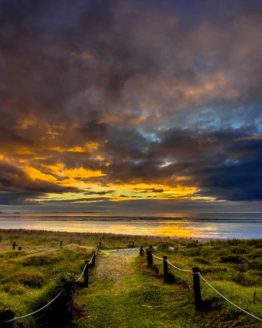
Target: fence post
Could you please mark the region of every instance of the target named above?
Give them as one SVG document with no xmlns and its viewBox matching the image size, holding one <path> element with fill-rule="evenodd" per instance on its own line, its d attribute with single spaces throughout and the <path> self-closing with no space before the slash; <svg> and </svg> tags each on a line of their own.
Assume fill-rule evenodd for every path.
<svg viewBox="0 0 262 328">
<path fill-rule="evenodd" d="M 89 262 L 87 259 L 85 262 L 84 280 L 84 286 L 87 287 L 88 287 L 89 279 Z"/>
<path fill-rule="evenodd" d="M 194 293 L 195 309 L 196 311 L 200 311 L 202 307 L 201 293 L 200 286 L 200 278 L 198 273 L 200 272 L 198 267 L 194 267 L 192 268 L 193 278 L 193 289 Z"/>
<path fill-rule="evenodd" d="M 71 317 L 72 317 L 73 312 L 73 308 L 74 298 L 75 288 L 73 283 L 69 281 L 64 286 L 64 293 L 66 310 L 66 314 L 70 315 L 68 316 Z"/>
<path fill-rule="evenodd" d="M 94 267 L 96 262 L 96 253 L 94 250 L 92 258 L 91 267 Z"/>
<path fill-rule="evenodd" d="M 168 269 L 167 256 L 164 256 L 163 259 L 163 264 L 164 280 L 166 282 L 168 282 Z"/>
<path fill-rule="evenodd" d="M 153 260 L 152 249 L 150 248 L 151 249 L 147 249 L 146 254 L 147 254 L 147 258 L 148 268 L 152 268 L 153 266 Z"/>
<path fill-rule="evenodd" d="M 144 251 L 143 247 L 140 247 L 140 248 L 139 252 L 140 256 L 144 256 Z"/>
</svg>

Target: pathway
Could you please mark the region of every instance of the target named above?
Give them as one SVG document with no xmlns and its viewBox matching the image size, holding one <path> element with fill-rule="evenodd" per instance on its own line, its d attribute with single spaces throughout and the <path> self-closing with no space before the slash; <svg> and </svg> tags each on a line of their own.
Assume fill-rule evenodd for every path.
<svg viewBox="0 0 262 328">
<path fill-rule="evenodd" d="M 87 315 L 82 317 L 77 323 L 77 327 L 102 328 L 165 328 L 173 328 L 180 327 L 169 317 L 163 315 L 162 311 L 167 309 L 167 303 L 173 295 L 174 290 L 167 285 L 163 285 L 162 280 L 153 278 L 142 273 L 140 267 L 139 248 L 132 248 L 130 249 L 104 250 L 99 252 L 96 269 L 95 267 L 89 288 L 81 290 L 78 297 L 81 301 L 81 306 Z M 181 299 L 177 292 L 177 299 L 180 303 Z M 145 260 L 143 257 L 143 264 Z"/>
</svg>

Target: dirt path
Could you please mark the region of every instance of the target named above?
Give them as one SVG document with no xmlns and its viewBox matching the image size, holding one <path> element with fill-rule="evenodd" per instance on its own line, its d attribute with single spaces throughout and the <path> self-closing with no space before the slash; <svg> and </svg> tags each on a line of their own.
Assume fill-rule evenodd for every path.
<svg viewBox="0 0 262 328">
<path fill-rule="evenodd" d="M 172 309 L 167 310 L 170 299 L 174 299 L 174 292 L 180 307 L 181 300 L 179 286 L 172 289 L 168 286 L 163 284 L 162 280 L 151 277 L 151 273 L 147 274 L 144 267 L 145 258 L 139 258 L 139 248 L 131 248 L 129 249 L 101 250 L 97 259 L 97 264 L 90 278 L 90 285 L 88 289 L 80 289 L 78 297 L 83 313 L 77 322 L 77 327 L 87 328 L 173 328 L 190 327 L 183 325 L 177 325 L 168 313 L 173 313 L 174 309 L 172 301 Z"/>
<path fill-rule="evenodd" d="M 114 249 L 105 251 L 103 252 L 107 252 L 109 254 L 121 256 L 137 256 L 139 253 L 139 248 L 128 248 L 124 249 Z"/>
<path fill-rule="evenodd" d="M 126 287 L 127 282 L 134 274 L 134 266 L 132 265 L 134 258 L 138 256 L 139 249 L 135 248 L 131 248 L 127 249 L 117 249 L 104 251 L 100 251 L 98 264 L 96 270 L 97 279 L 100 281 L 104 281 L 108 282 L 109 292 L 115 294 L 123 292 Z"/>
</svg>

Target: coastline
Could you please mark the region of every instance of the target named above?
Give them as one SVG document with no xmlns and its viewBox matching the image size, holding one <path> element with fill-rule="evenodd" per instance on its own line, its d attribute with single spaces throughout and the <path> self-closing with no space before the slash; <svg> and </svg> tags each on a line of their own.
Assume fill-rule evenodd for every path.
<svg viewBox="0 0 262 328">
<path fill-rule="evenodd" d="M 83 237 L 97 237 L 99 240 L 102 236 L 102 239 L 107 237 L 117 239 L 117 238 L 138 239 L 150 239 L 159 241 L 161 240 L 172 241 L 178 241 L 178 240 L 186 242 L 193 241 L 199 241 L 203 243 L 208 242 L 219 242 L 236 241 L 243 242 L 253 241 L 253 240 L 257 242 L 261 240 L 262 243 L 262 237 L 258 238 L 247 238 L 243 239 L 231 238 L 204 238 L 198 237 L 200 238 L 187 237 L 169 236 L 139 235 L 126 234 L 116 233 L 110 233 L 92 232 L 56 231 L 51 230 L 29 229 L 6 229 L 0 228 L 0 233 L 13 233 L 34 234 L 38 235 L 43 234 L 52 234 L 61 236 L 65 235 L 66 236 L 75 235 Z"/>
</svg>

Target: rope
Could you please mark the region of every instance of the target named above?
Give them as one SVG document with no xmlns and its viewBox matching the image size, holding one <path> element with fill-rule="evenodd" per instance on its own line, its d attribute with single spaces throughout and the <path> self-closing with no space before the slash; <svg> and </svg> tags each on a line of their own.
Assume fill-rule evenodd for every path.
<svg viewBox="0 0 262 328">
<path fill-rule="evenodd" d="M 88 264 L 89 263 L 86 263 L 81 274 L 80 275 L 75 281 L 76 282 L 78 282 L 82 277 Z"/>
<path fill-rule="evenodd" d="M 168 261 L 167 262 L 168 264 L 175 269 L 179 271 L 192 273 L 192 271 L 187 269 L 183 269 L 178 267 L 174 265 Z"/>
<path fill-rule="evenodd" d="M 38 313 L 46 308 L 50 305 L 61 295 L 63 291 L 60 292 L 50 301 L 45 305 L 40 308 L 39 309 L 25 315 L 17 317 L 15 317 L 9 320 L 2 321 L 2 322 L 7 323 L 8 323 L 21 319 L 31 316 L 37 313 Z"/>
<path fill-rule="evenodd" d="M 243 309 L 228 299 L 222 294 L 213 286 L 199 273 L 198 274 L 203 281 L 212 289 L 220 296 L 225 300 L 235 307 L 239 310 L 252 317 L 262 322 L 262 318 L 260 318 L 253 314 Z"/>
<path fill-rule="evenodd" d="M 169 265 L 175 269 L 183 272 L 187 272 L 192 273 L 192 270 L 184 269 L 178 267 L 174 265 L 168 261 L 166 261 Z M 163 260 L 163 258 L 157 256 L 152 253 L 152 256 L 157 259 L 159 260 Z"/>
<path fill-rule="evenodd" d="M 98 254 L 95 252 L 92 254 L 91 260 L 88 262 L 92 262 L 94 257 Z"/>
<path fill-rule="evenodd" d="M 179 267 L 176 266 L 168 261 L 166 261 L 170 266 L 177 270 L 194 274 L 198 274 L 203 281 L 212 289 L 221 297 L 226 301 L 235 307 L 239 310 L 248 315 L 252 317 L 257 320 L 261 321 L 262 323 L 262 318 L 260 318 L 253 314 L 245 310 L 233 302 L 231 301 L 222 294 L 213 286 L 204 278 L 200 272 L 192 272 L 191 270 L 187 269 L 183 269 Z M 157 259 L 162 260 L 164 259 L 157 256 L 152 253 L 152 256 Z"/>
<path fill-rule="evenodd" d="M 40 312 L 46 308 L 50 305 L 61 295 L 63 291 L 61 291 L 51 300 L 46 304 L 40 308 L 32 312 L 22 316 L 12 318 L 12 319 L 8 320 L 0 321 L 4 323 L 9 323 L 14 321 L 28 317 Z M 80 275 L 75 281 L 76 282 L 78 282 L 82 277 L 88 264 L 89 263 L 86 263 L 81 274 Z M 91 262 L 96 254 L 97 256 L 98 249 L 93 255 L 91 259 Z"/>
<path fill-rule="evenodd" d="M 157 259 L 162 260 L 164 259 L 162 258 L 157 256 L 152 253 L 152 256 Z"/>
</svg>

